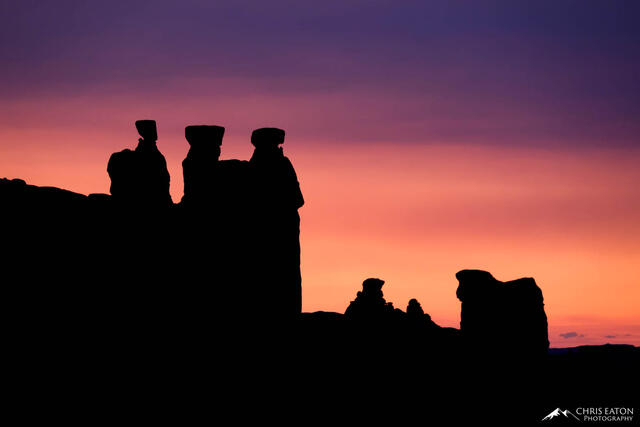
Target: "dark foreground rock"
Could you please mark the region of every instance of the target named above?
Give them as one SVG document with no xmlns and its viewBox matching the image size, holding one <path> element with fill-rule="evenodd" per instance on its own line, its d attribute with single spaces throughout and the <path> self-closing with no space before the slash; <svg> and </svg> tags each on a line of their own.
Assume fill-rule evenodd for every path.
<svg viewBox="0 0 640 427">
<path fill-rule="evenodd" d="M 326 422 L 399 423 L 421 420 L 426 424 L 470 423 L 485 419 L 521 425 L 536 422 L 557 407 L 632 405 L 636 396 L 625 391 L 637 379 L 638 348 L 588 348 L 546 356 L 546 326 L 540 290 L 532 281 L 499 283 L 487 273 L 462 274 L 463 324 L 462 331 L 437 326 L 416 299 L 403 311 L 384 299 L 381 281 L 367 281 L 346 313 L 304 313 L 295 320 L 269 316 L 270 304 L 255 313 L 256 296 L 246 289 L 228 288 L 229 272 L 250 264 L 219 265 L 225 260 L 205 255 L 193 243 L 211 244 L 177 205 L 151 210 L 123 208 L 108 195 L 83 195 L 53 188 L 29 186 L 24 181 L 1 179 L 0 183 L 1 219 L 3 225 L 2 276 L 7 333 L 4 338 L 5 386 L 11 393 L 5 404 L 19 409 L 26 421 L 36 412 L 50 420 L 85 423 L 88 419 L 186 422 L 192 417 L 255 423 L 318 420 Z M 253 286 L 270 287 L 279 276 L 274 272 Z M 511 311 L 487 298 L 490 293 L 503 304 L 516 304 L 518 311 Z M 236 277 L 259 277 L 253 273 Z"/>
<path fill-rule="evenodd" d="M 497 281 L 489 272 L 478 270 L 462 270 L 456 274 L 459 284 L 456 294 L 462 303 L 461 312 L 461 331 L 468 343 L 481 352 L 507 345 L 515 355 L 544 356 L 549 348 L 547 318 L 545 313 L 542 292 L 533 278 L 524 278 L 506 282 Z"/>
</svg>

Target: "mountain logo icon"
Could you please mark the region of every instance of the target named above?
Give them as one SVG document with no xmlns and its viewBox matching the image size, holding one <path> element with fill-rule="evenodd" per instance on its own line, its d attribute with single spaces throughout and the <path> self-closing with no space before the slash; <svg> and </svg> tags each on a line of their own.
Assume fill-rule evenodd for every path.
<svg viewBox="0 0 640 427">
<path fill-rule="evenodd" d="M 559 416 L 560 415 L 564 415 L 565 418 L 570 418 L 570 416 L 579 421 L 581 420 L 578 417 L 568 410 L 562 410 L 559 408 L 557 408 L 554 410 L 542 419 L 541 421 L 549 420 Z"/>
</svg>

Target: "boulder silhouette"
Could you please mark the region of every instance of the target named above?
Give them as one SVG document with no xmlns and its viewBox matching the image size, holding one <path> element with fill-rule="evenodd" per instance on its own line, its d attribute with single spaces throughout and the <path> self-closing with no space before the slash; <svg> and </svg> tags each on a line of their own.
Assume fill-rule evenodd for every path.
<svg viewBox="0 0 640 427">
<path fill-rule="evenodd" d="M 158 149 L 156 144 L 157 136 L 156 122 L 152 120 L 140 120 L 136 122 L 136 127 L 141 137 L 135 150 L 126 149 L 117 153 L 113 153 L 108 162 L 107 171 L 111 179 L 110 193 L 120 205 L 151 208 L 172 206 L 172 200 L 169 192 L 170 178 L 165 158 Z"/>
<path fill-rule="evenodd" d="M 461 303 L 461 332 L 467 343 L 476 348 L 490 353 L 493 348 L 508 346 L 513 353 L 527 357 L 545 356 L 549 346 L 547 324 L 542 292 L 533 278 L 523 278 L 506 282 L 497 281 L 489 272 L 478 270 L 462 270 L 456 274 L 459 284 L 456 294 Z"/>
<path fill-rule="evenodd" d="M 415 321 L 420 321 L 424 320 L 425 316 L 424 310 L 422 309 L 421 305 L 417 299 L 413 298 L 409 302 L 407 306 L 407 310 L 406 311 L 408 319 Z M 432 318 L 427 314 L 429 320 Z"/>
<path fill-rule="evenodd" d="M 406 326 L 407 332 L 411 336 L 407 339 L 414 349 L 423 353 L 428 352 L 431 356 L 435 353 L 444 354 L 448 355 L 457 352 L 461 344 L 460 334 L 458 329 L 446 327 L 442 327 L 433 321 L 430 315 L 424 312 L 421 305 L 417 299 L 411 299 L 408 304 L 406 314 L 407 325 Z M 443 353 L 443 349 L 447 349 Z"/>
<path fill-rule="evenodd" d="M 410 300 L 407 306 L 406 313 L 406 317 L 409 322 L 415 326 L 422 327 L 429 330 L 432 330 L 439 327 L 432 320 L 430 315 L 425 313 L 421 305 L 418 300 L 414 298 Z"/>
</svg>

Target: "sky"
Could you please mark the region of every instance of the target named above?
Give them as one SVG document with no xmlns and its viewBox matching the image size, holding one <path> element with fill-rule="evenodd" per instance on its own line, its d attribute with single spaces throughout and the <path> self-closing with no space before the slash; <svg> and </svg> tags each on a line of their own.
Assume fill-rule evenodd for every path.
<svg viewBox="0 0 640 427">
<path fill-rule="evenodd" d="M 384 296 L 402 309 L 414 296 L 439 325 L 459 327 L 460 303 L 455 296 L 457 271 L 466 268 L 486 269 L 501 281 L 533 276 L 544 293 L 552 347 L 607 343 L 640 343 L 640 168 L 640 3 L 634 1 L 548 0 L 526 1 L 228 1 L 40 1 L 0 2 L 0 177 L 21 178 L 32 184 L 57 186 L 86 194 L 108 192 L 107 159 L 112 152 L 137 145 L 134 123 L 138 118 L 158 121 L 158 146 L 168 161 L 173 199 L 179 202 L 183 189 L 181 163 L 188 149 L 183 128 L 190 124 L 215 124 L 227 127 L 221 157 L 249 159 L 251 129 L 272 125 L 286 130 L 285 152 L 295 165 L 307 204 L 301 209 L 303 310 L 343 311 L 368 276 L 385 279 Z"/>
</svg>

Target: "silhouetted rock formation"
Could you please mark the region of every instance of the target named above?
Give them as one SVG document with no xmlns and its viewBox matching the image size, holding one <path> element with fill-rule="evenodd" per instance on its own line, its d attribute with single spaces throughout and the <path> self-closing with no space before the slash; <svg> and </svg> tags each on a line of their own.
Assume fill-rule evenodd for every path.
<svg viewBox="0 0 640 427">
<path fill-rule="evenodd" d="M 261 128 L 252 132 L 251 141 L 256 148 L 249 163 L 251 178 L 251 219 L 254 245 L 253 270 L 259 275 L 253 278 L 254 292 L 264 298 L 264 303 L 272 307 L 285 318 L 294 318 L 300 314 L 301 306 L 300 240 L 300 220 L 298 209 L 303 206 L 304 202 L 295 170 L 279 145 L 283 144 L 285 134 L 284 130 L 273 128 Z M 268 287 L 263 286 L 265 281 L 272 284 Z"/>
<path fill-rule="evenodd" d="M 83 195 L 54 188 L 27 185 L 24 181 L 0 179 L 1 219 L 4 243 L 0 247 L 10 339 L 4 341 L 11 369 L 28 388 L 50 385 L 46 400 L 64 407 L 72 390 L 94 402 L 106 400 L 111 412 L 115 396 L 135 402 L 159 399 L 177 389 L 185 400 L 195 401 L 215 389 L 221 396 L 222 413 L 272 408 L 291 410 L 312 401 L 311 410 L 333 411 L 353 407 L 354 419 L 379 421 L 379 412 L 366 409 L 381 399 L 396 414 L 428 413 L 430 422 L 444 416 L 443 425 L 452 419 L 477 422 L 479 414 L 510 422 L 537 421 L 558 405 L 618 405 L 636 397 L 626 391 L 640 360 L 638 347 L 610 346 L 586 347 L 526 360 L 518 356 L 543 355 L 548 345 L 542 294 L 532 278 L 500 283 L 485 271 L 459 271 L 458 296 L 462 302 L 462 330 L 439 327 L 413 298 L 404 312 L 385 300 L 380 279 L 367 279 L 344 314 L 320 312 L 292 316 L 299 303 L 299 220 L 296 209 L 303 203 L 291 165 L 281 153 L 262 165 L 238 161 L 217 161 L 220 175 L 194 174 L 196 186 L 189 189 L 203 203 L 185 203 L 143 211 L 148 215 L 134 215 L 112 196 L 100 194 Z M 288 179 L 270 181 L 271 160 L 287 171 Z M 275 325 L 272 320 L 300 320 Z M 203 172 L 216 155 L 203 162 Z M 194 192 L 200 179 L 207 184 Z"/>
<path fill-rule="evenodd" d="M 431 329 L 438 327 L 432 320 L 430 314 L 425 314 L 420 304 L 417 299 L 411 299 L 408 304 L 406 312 L 407 316 L 407 320 L 413 325 L 420 326 Z"/>
<path fill-rule="evenodd" d="M 430 315 L 424 313 L 424 311 L 421 306 L 418 300 L 414 298 L 409 301 L 406 312 L 407 314 L 407 318 L 411 321 L 417 322 L 421 322 L 426 320 L 431 321 Z"/>
<path fill-rule="evenodd" d="M 155 123 L 136 122 L 142 138 L 137 149 L 113 154 L 108 165 L 113 195 L 93 194 L 87 196 L 55 188 L 27 185 L 24 181 L 0 179 L 1 222 L 4 226 L 0 257 L 7 297 L 10 328 L 15 337 L 6 347 L 19 350 L 34 384 L 42 375 L 42 360 L 63 374 L 55 387 L 80 377 L 85 391 L 87 372 L 103 372 L 117 386 L 104 388 L 105 379 L 96 382 L 100 389 L 119 396 L 147 368 L 145 383 L 164 382 L 172 375 L 189 379 L 174 388 L 199 391 L 194 378 L 229 395 L 244 396 L 239 408 L 246 410 L 246 388 L 276 384 L 289 395 L 263 388 L 254 400 L 276 407 L 293 406 L 303 400 L 350 402 L 359 399 L 358 412 L 383 396 L 385 404 L 415 408 L 431 407 L 431 413 L 452 413 L 464 407 L 474 422 L 498 401 L 502 420 L 538 420 L 562 402 L 581 404 L 595 397 L 594 405 L 623 401 L 625 396 L 610 385 L 625 383 L 625 377 L 640 361 L 637 347 L 588 347 L 547 354 L 549 344 L 542 292 L 531 278 L 502 283 L 485 271 L 464 270 L 457 273 L 457 295 L 462 303 L 461 329 L 439 327 L 416 299 L 410 299 L 405 312 L 385 300 L 380 279 L 368 278 L 344 313 L 301 313 L 300 226 L 298 210 L 304 203 L 296 173 L 283 151 L 284 131 L 272 128 L 258 129 L 251 135 L 255 150 L 250 161 L 220 160 L 224 128 L 216 126 L 188 126 L 184 133 L 191 147 L 183 164 L 186 191 L 180 204 L 171 203 L 166 163 L 155 145 Z M 316 388 L 301 397 L 305 384 Z"/>
<path fill-rule="evenodd" d="M 233 160 L 220 160 L 224 128 L 219 126 L 201 125 L 185 127 L 185 136 L 190 145 L 190 149 L 182 164 L 185 184 L 184 196 L 177 210 L 183 232 L 180 236 L 184 269 L 183 274 L 185 281 L 202 302 L 202 310 L 211 313 L 210 320 L 223 322 L 233 317 L 237 325 L 255 320 L 259 297 L 250 293 L 251 279 L 245 263 L 252 258 L 253 241 L 248 237 L 252 231 L 248 221 L 250 195 L 248 191 L 249 173 L 247 161 Z M 243 304 L 244 316 L 238 316 L 237 304 Z M 216 310 L 210 310 L 210 306 L 217 306 Z"/>
<path fill-rule="evenodd" d="M 345 311 L 345 317 L 349 320 L 370 324 L 385 324 L 398 321 L 404 313 L 394 308 L 392 303 L 386 301 L 383 296 L 382 287 L 385 282 L 376 278 L 367 278 L 362 285 L 362 291 L 358 291 L 356 299 L 352 301 Z"/>
<path fill-rule="evenodd" d="M 477 423 L 480 418 L 524 424 L 536 422 L 559 405 L 634 406 L 638 398 L 627 391 L 640 362 L 640 349 L 632 346 L 583 347 L 545 355 L 548 343 L 542 293 L 531 278 L 502 283 L 483 271 L 465 270 L 458 273 L 462 330 L 437 326 L 415 298 L 410 300 L 405 313 L 384 299 L 381 279 L 368 279 L 344 313 L 300 313 L 300 253 L 298 208 L 304 204 L 295 171 L 280 147 L 285 133 L 274 129 L 259 130 L 251 137 L 256 149 L 251 161 L 219 160 L 223 129 L 218 127 L 188 127 L 184 133 L 192 147 L 184 162 L 185 196 L 177 206 L 168 197 L 169 180 L 164 159 L 155 146 L 155 133 L 142 125 L 140 150 L 113 154 L 109 164 L 113 196 L 95 193 L 87 196 L 55 188 L 28 185 L 22 180 L 0 179 L 0 223 L 3 227 L 0 259 L 9 337 L 4 339 L 3 355 L 18 381 L 8 387 L 14 395 L 28 396 L 34 389 L 56 410 L 73 406 L 69 413 L 107 401 L 88 415 L 113 412 L 120 401 L 153 402 L 148 415 L 165 416 L 159 406 L 173 407 L 181 399 L 191 404 L 216 392 L 214 412 L 220 417 L 256 412 L 262 421 L 270 410 L 281 423 L 282 413 L 303 410 L 345 420 L 345 410 L 356 423 L 382 422 L 379 415 L 408 416 L 407 423 L 426 415 L 426 422 L 436 425 Z M 41 410 L 40 402 L 29 397 L 27 411 Z M 371 406 L 383 401 L 384 411 Z"/>
<path fill-rule="evenodd" d="M 156 146 L 157 135 L 156 124 L 154 120 L 140 120 L 135 123 L 141 137 L 135 151 L 128 149 L 112 154 L 108 163 L 107 170 L 111 179 L 111 186 L 110 191 L 115 200 L 123 205 L 154 208 L 171 206 L 172 202 L 169 190 L 170 178 L 165 159 Z"/>
<path fill-rule="evenodd" d="M 182 199 L 184 205 L 195 204 L 199 207 L 206 207 L 220 202 L 215 191 L 221 187 L 220 166 L 219 159 L 221 152 L 222 141 L 225 129 L 219 126 L 197 125 L 199 126 L 186 126 L 185 131 L 185 137 L 191 146 L 186 157 L 182 163 L 184 180 L 184 195 Z"/>
<path fill-rule="evenodd" d="M 29 186 L 22 180 L 0 180 L 0 196 L 9 208 L 4 211 L 5 222 L 15 225 L 7 234 L 10 247 L 32 252 L 53 272 L 68 259 L 79 260 L 85 268 L 77 269 L 77 275 L 66 274 L 66 281 L 74 286 L 83 286 L 87 276 L 100 269 L 94 282 L 120 289 L 110 294 L 116 299 L 124 288 L 129 296 L 122 304 L 122 318 L 173 319 L 175 326 L 185 321 L 195 333 L 232 318 L 234 326 L 268 324 L 270 320 L 295 320 L 301 311 L 300 222 L 298 211 L 304 202 L 295 170 L 280 146 L 284 140 L 284 131 L 273 128 L 258 129 L 251 134 L 255 150 L 250 162 L 235 160 L 219 160 L 224 128 L 217 126 L 187 126 L 185 135 L 191 147 L 184 162 L 185 194 L 180 205 L 173 205 L 168 194 L 169 179 L 165 161 L 155 145 L 156 130 L 154 121 L 137 121 L 136 125 L 142 137 L 136 151 L 126 150 L 111 157 L 108 168 L 112 179 L 112 196 L 96 194 L 86 196 L 53 188 Z M 456 275 L 460 283 L 456 294 L 462 302 L 461 331 L 438 326 L 414 298 L 409 302 L 406 313 L 384 299 L 381 279 L 367 279 L 343 316 L 336 314 L 301 318 L 318 332 L 324 323 L 358 329 L 364 342 L 382 332 L 391 340 L 408 344 L 418 356 L 443 344 L 453 351 L 462 341 L 488 352 L 507 343 L 512 351 L 527 355 L 544 354 L 548 347 L 547 324 L 541 291 L 531 278 L 502 283 L 484 271 L 464 270 Z M 150 209 L 144 217 L 130 216 L 126 204 Z M 19 271 L 24 263 L 13 253 L 6 257 Z M 94 306 L 95 314 L 106 308 L 112 299 L 103 298 L 102 307 Z M 70 248 L 62 252 L 55 245 L 62 240 Z M 37 218 L 41 212 L 48 212 L 47 222 Z M 158 313 L 169 305 L 171 315 Z M 181 292 L 171 291 L 178 282 Z"/>
<path fill-rule="evenodd" d="M 489 272 L 478 270 L 462 270 L 456 274 L 459 284 L 456 294 L 462 303 L 461 316 L 461 331 L 465 339 L 473 346 L 489 351 L 494 348 L 507 346 L 515 353 L 525 356 L 540 356 L 545 355 L 549 346 L 547 327 L 547 319 L 544 309 L 542 292 L 532 278 L 524 278 L 506 282 L 497 281 Z"/>
</svg>

